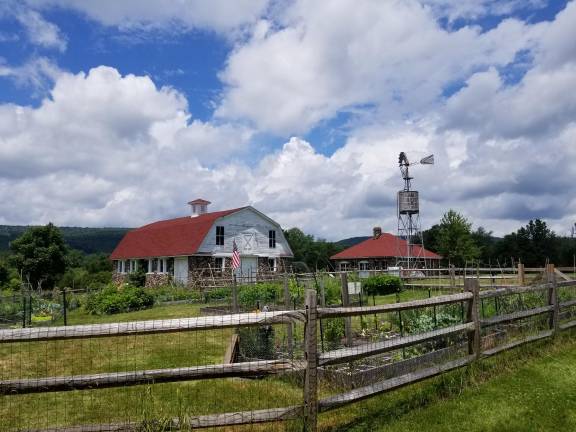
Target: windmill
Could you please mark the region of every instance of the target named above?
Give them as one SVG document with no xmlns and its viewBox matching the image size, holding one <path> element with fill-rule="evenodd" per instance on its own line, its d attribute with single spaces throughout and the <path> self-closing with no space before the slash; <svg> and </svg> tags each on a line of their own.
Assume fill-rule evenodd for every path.
<svg viewBox="0 0 576 432">
<path fill-rule="evenodd" d="M 417 164 L 430 165 L 434 165 L 434 155 L 428 156 L 415 163 L 410 163 L 405 153 L 401 152 L 399 156 L 399 165 L 404 184 L 403 190 L 399 191 L 397 197 L 397 205 L 398 223 L 396 265 L 407 269 L 416 268 L 422 257 L 423 251 L 423 242 L 419 214 L 419 192 L 411 189 L 411 182 L 414 178 L 410 176 L 409 167 Z M 406 248 L 404 248 L 402 240 L 406 241 Z"/>
</svg>

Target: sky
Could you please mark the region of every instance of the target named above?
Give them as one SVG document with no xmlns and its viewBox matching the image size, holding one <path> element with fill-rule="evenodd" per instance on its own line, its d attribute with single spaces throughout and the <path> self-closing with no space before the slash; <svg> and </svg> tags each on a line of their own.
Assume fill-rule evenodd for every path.
<svg viewBox="0 0 576 432">
<path fill-rule="evenodd" d="M 435 224 L 449 208 L 462 213 L 474 224 L 501 236 L 541 217 L 559 234 L 568 235 L 576 215 L 576 1 L 509 0 L 0 0 L 0 224 L 55 224 L 63 226 L 137 226 L 190 213 L 186 202 L 199 197 L 211 201 L 210 211 L 252 205 L 288 228 L 296 226 L 318 237 L 330 240 L 370 234 L 375 225 L 390 233 L 396 231 L 396 193 L 403 187 L 397 156 L 402 150 L 412 162 L 434 153 L 436 164 L 412 166 L 413 188 L 420 192 L 422 228 Z"/>
</svg>

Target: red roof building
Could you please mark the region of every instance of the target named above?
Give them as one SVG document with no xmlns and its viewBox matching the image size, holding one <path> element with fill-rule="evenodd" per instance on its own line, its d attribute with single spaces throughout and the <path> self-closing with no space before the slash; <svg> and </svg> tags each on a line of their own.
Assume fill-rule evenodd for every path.
<svg viewBox="0 0 576 432">
<path fill-rule="evenodd" d="M 208 213 L 207 208 L 210 202 L 200 199 L 189 202 L 191 209 L 191 215 L 174 219 L 159 221 L 141 227 L 127 233 L 109 257 L 114 262 L 114 280 L 118 283 L 125 281 L 130 273 L 141 271 L 146 272 L 146 282 L 148 286 L 163 284 L 172 280 L 185 284 L 194 284 L 203 278 L 227 275 L 232 276 L 231 259 L 234 243 L 240 254 L 242 266 L 236 270 L 237 276 L 243 280 L 253 280 L 259 272 L 282 270 L 285 266 L 285 260 L 294 257 L 280 225 L 251 206 Z"/>
<path fill-rule="evenodd" d="M 331 260 L 335 261 L 337 269 L 342 271 L 355 269 L 360 270 L 378 270 L 385 269 L 391 266 L 395 266 L 398 258 L 406 258 L 408 255 L 408 246 L 406 241 L 388 233 L 381 233 L 375 228 L 375 233 L 372 237 L 346 249 L 332 256 Z M 435 253 L 427 250 L 418 246 L 412 246 L 411 257 L 423 264 L 430 259 L 433 263 L 438 263 L 442 257 Z"/>
</svg>

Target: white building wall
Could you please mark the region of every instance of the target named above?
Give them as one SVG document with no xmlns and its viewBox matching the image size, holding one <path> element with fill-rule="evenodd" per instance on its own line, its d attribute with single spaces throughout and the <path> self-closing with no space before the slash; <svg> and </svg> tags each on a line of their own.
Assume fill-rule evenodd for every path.
<svg viewBox="0 0 576 432">
<path fill-rule="evenodd" d="M 233 243 L 235 239 L 239 251 L 241 255 L 249 255 L 263 257 L 292 257 L 292 252 L 283 234 L 281 227 L 275 224 L 270 220 L 249 207 L 240 211 L 217 220 L 211 228 L 200 247 L 197 253 L 205 253 L 220 256 L 228 256 L 232 255 Z M 216 226 L 224 226 L 224 246 L 216 245 Z M 275 230 L 276 234 L 276 248 L 269 248 L 269 230 Z"/>
</svg>

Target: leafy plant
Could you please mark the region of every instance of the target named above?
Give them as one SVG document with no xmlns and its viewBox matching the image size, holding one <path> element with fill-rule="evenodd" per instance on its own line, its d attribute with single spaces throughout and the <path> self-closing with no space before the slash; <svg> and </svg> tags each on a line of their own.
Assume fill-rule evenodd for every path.
<svg viewBox="0 0 576 432">
<path fill-rule="evenodd" d="M 363 287 L 365 295 L 372 295 L 374 304 L 375 304 L 375 296 L 380 295 L 387 295 L 389 294 L 400 293 L 402 289 L 402 282 L 400 278 L 396 276 L 385 274 L 379 274 L 366 278 L 363 282 Z"/>
<path fill-rule="evenodd" d="M 260 283 L 253 285 L 248 285 L 239 287 L 238 300 L 240 306 L 245 309 L 254 309 L 258 307 L 263 308 L 261 307 L 275 302 L 278 285 L 267 283 Z"/>
<path fill-rule="evenodd" d="M 113 314 L 123 312 L 128 312 L 152 307 L 154 303 L 154 297 L 142 288 L 127 284 L 118 289 L 113 285 L 109 285 L 99 292 L 89 295 L 85 305 L 85 309 L 88 313 L 101 315 L 102 314 Z"/>
<path fill-rule="evenodd" d="M 326 319 L 324 322 L 324 337 L 330 351 L 331 350 L 337 348 L 341 343 L 342 338 L 345 336 L 345 326 L 344 319 L 340 318 L 334 318 L 332 319 Z"/>
</svg>

